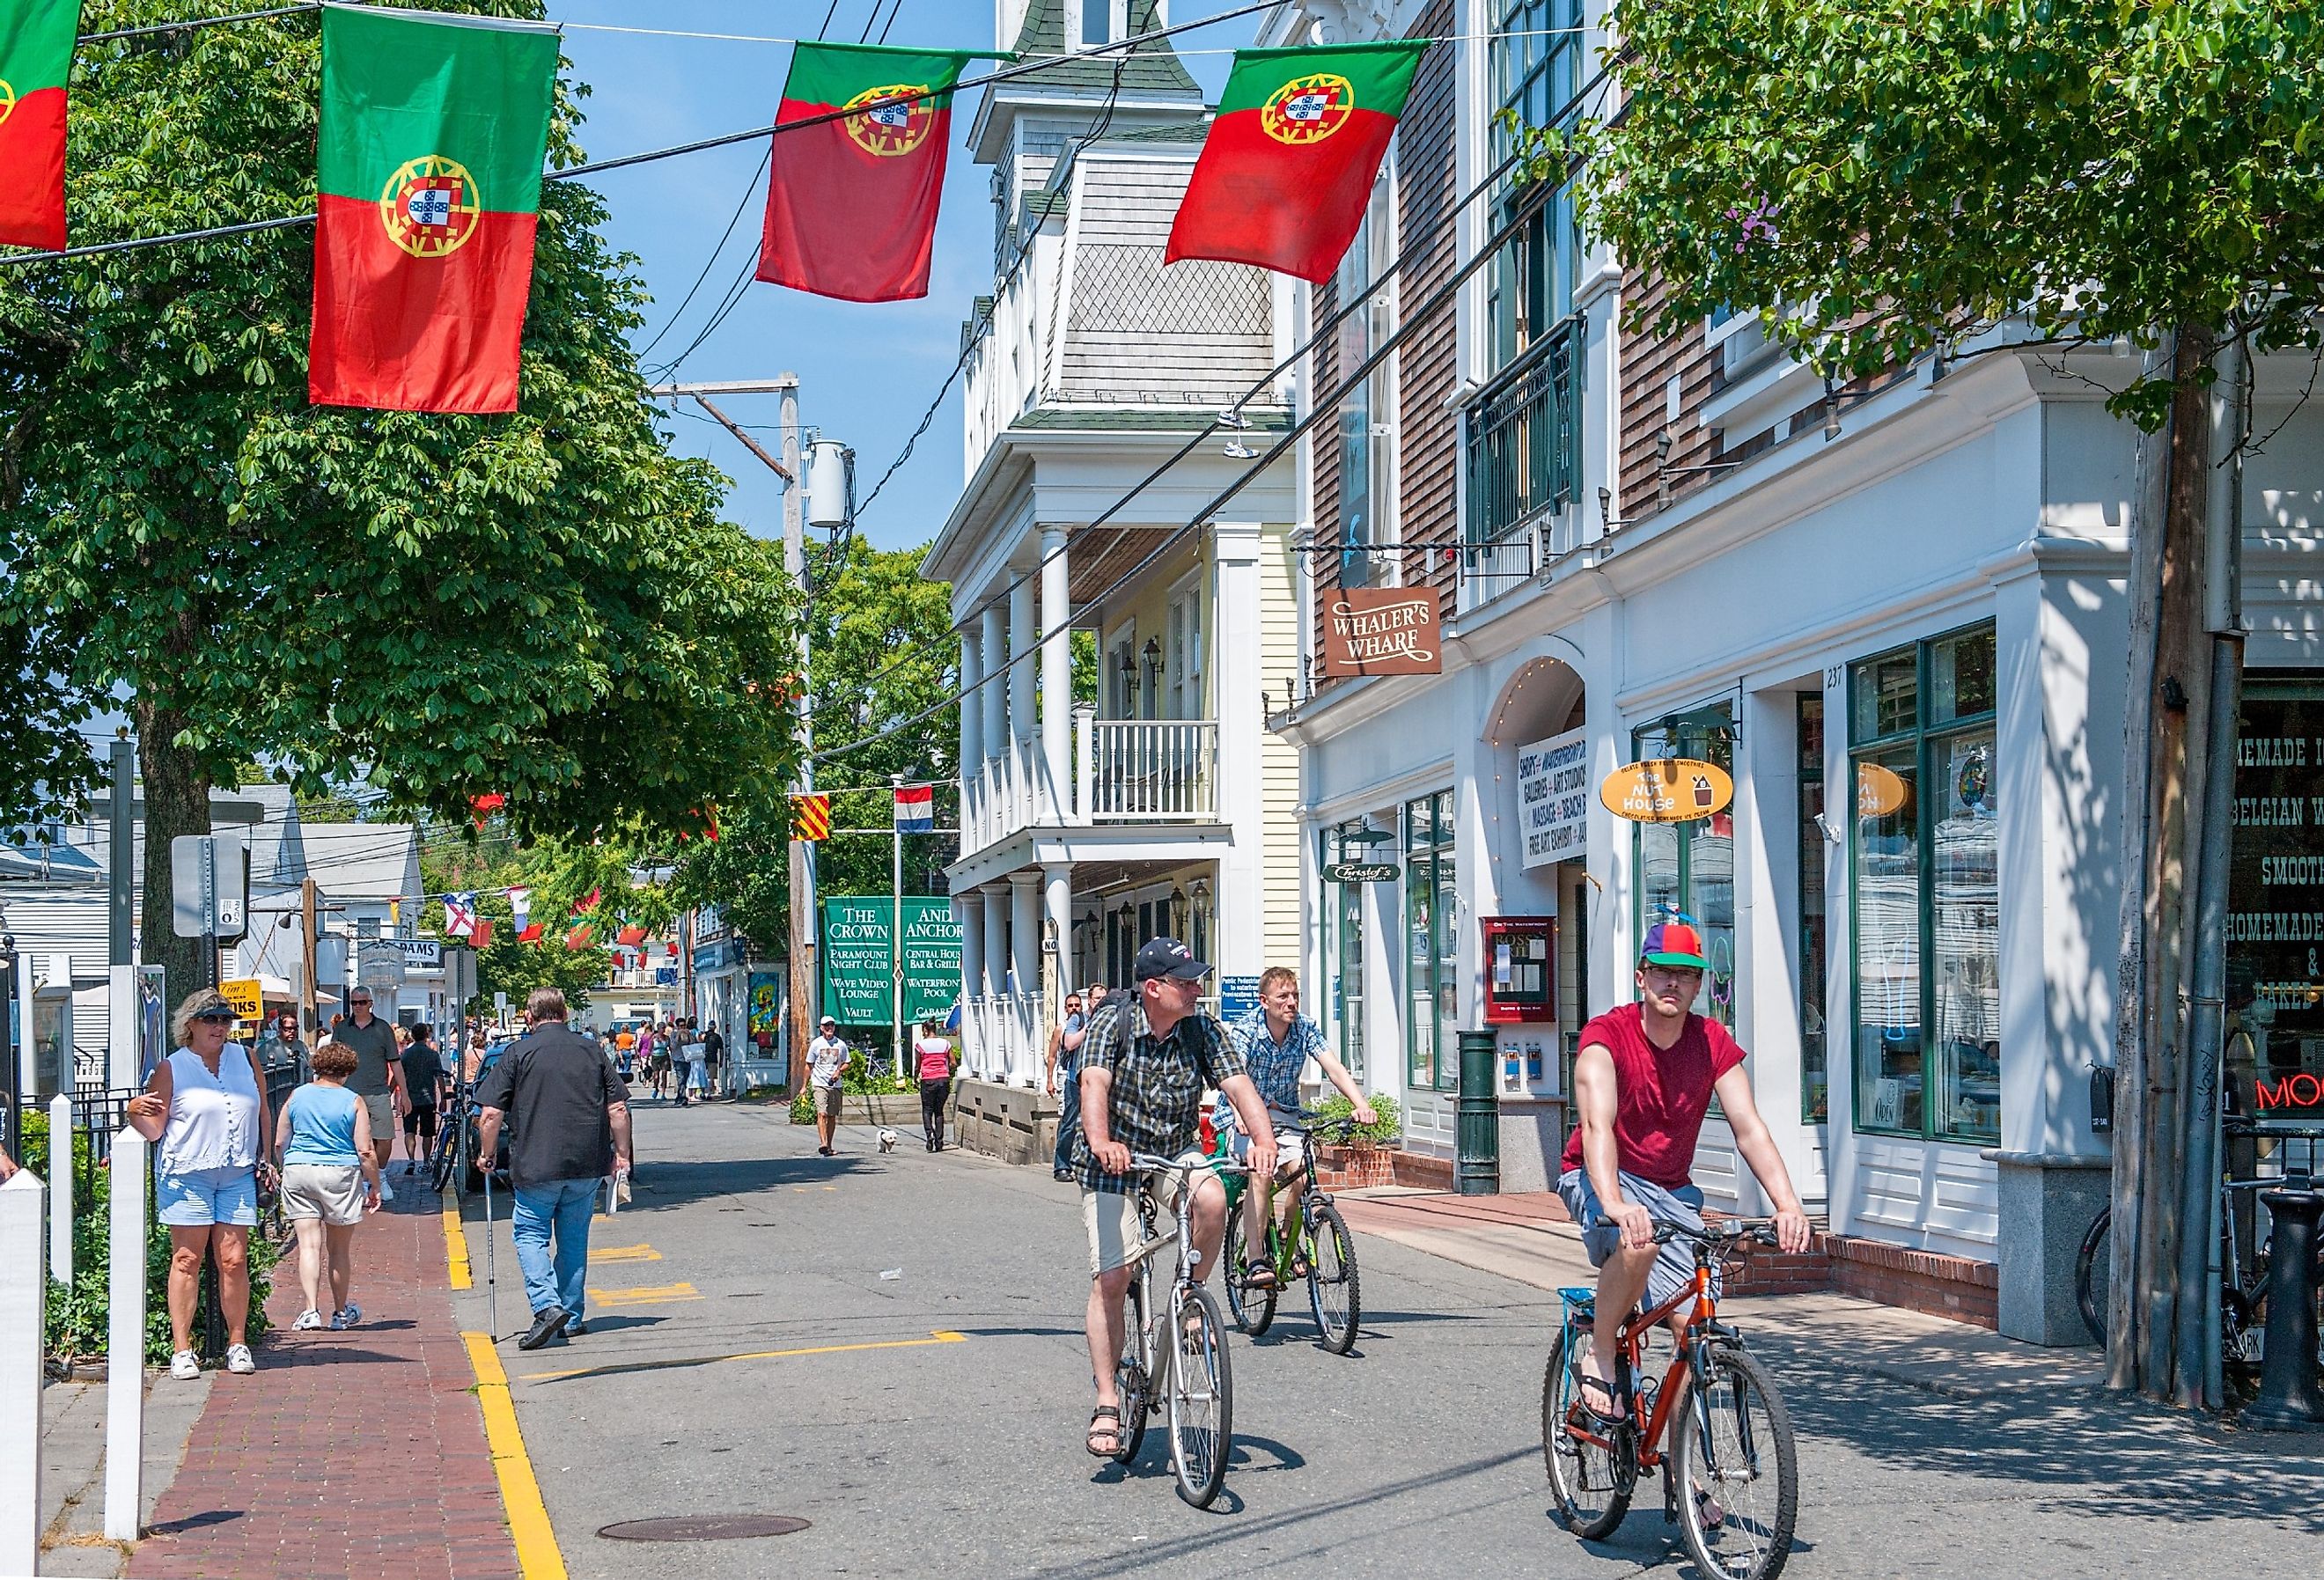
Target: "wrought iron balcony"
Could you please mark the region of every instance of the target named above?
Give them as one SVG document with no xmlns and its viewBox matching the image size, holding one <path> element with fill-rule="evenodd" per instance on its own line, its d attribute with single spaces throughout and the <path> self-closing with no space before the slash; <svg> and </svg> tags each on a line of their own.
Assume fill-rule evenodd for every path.
<svg viewBox="0 0 2324 1580">
<path fill-rule="evenodd" d="M 1582 321 L 1577 316 L 1554 326 L 1473 397 L 1462 410 L 1466 448 L 1467 535 L 1464 571 L 1490 579 L 1508 559 L 1517 576 L 1527 575 L 1545 555 L 1534 552 L 1533 529 L 1572 503 L 1579 490 L 1580 368 L 1582 347 Z"/>
</svg>

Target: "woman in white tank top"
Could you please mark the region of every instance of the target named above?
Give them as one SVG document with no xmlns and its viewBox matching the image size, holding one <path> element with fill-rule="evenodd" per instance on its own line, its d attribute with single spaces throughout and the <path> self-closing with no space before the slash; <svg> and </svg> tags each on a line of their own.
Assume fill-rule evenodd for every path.
<svg viewBox="0 0 2324 1580">
<path fill-rule="evenodd" d="M 263 1078 L 249 1050 L 227 1039 L 236 1013 L 215 989 L 201 989 L 182 1002 L 176 1015 L 177 1049 L 157 1066 L 143 1092 L 128 1104 L 127 1121 L 146 1140 L 158 1144 L 154 1175 L 158 1218 L 170 1228 L 173 1246 L 167 1299 L 173 1341 L 172 1377 L 199 1376 L 189 1337 L 202 1260 L 214 1247 L 219 1268 L 220 1297 L 228 1332 L 227 1369 L 239 1373 L 256 1369 L 246 1339 L 249 1295 L 247 1234 L 255 1224 L 259 1173 L 272 1171 L 263 1160 L 269 1118 Z"/>
</svg>

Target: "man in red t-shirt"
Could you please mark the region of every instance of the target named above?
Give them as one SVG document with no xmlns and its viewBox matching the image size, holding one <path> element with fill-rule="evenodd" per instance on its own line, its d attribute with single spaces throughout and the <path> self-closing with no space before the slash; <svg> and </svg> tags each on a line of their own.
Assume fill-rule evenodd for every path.
<svg viewBox="0 0 2324 1580">
<path fill-rule="evenodd" d="M 1678 1242 L 1657 1247 L 1652 1238 L 1657 1220 L 1700 1226 L 1702 1195 L 1690 1178 L 1699 1131 L 1715 1091 L 1739 1151 L 1775 1206 L 1775 1229 L 1784 1251 L 1803 1252 L 1809 1243 L 1809 1226 L 1780 1155 L 1757 1109 L 1742 1066 L 1746 1054 L 1722 1026 L 1690 1012 L 1707 967 L 1696 928 L 1675 920 L 1648 929 L 1637 972 L 1637 1001 L 1591 1020 L 1582 1033 L 1574 1075 L 1579 1123 L 1563 1154 L 1558 1190 L 1582 1232 L 1584 1246 L 1600 1272 L 1594 1341 L 1582 1362 L 1583 1407 L 1604 1418 L 1619 1416 L 1602 1358 L 1613 1352 L 1618 1326 L 1645 1296 L 1659 1306 L 1692 1281 L 1692 1247 Z"/>
</svg>

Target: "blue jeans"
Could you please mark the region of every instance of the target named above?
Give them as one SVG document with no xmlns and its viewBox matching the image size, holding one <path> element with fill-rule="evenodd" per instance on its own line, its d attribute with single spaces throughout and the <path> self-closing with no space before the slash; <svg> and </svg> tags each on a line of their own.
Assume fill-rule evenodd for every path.
<svg viewBox="0 0 2324 1580">
<path fill-rule="evenodd" d="M 1053 1173 L 1073 1169 L 1074 1150 L 1080 1126 L 1081 1101 L 1076 1062 L 1061 1058 L 1058 1067 L 1062 1086 Z"/>
<path fill-rule="evenodd" d="M 583 1311 L 590 1223 L 602 1181 L 593 1178 L 550 1181 L 515 1188 L 512 1232 L 530 1309 L 537 1315 L 554 1306 L 578 1318 Z M 552 1229 L 556 1243 L 553 1257 L 550 1248 Z"/>
</svg>

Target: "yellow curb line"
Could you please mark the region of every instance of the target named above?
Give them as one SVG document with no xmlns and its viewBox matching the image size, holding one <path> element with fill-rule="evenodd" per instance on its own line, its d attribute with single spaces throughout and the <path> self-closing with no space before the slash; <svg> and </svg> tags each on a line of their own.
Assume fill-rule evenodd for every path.
<svg viewBox="0 0 2324 1580">
<path fill-rule="evenodd" d="M 456 1195 L 447 1190 L 440 1195 L 442 1222 L 446 1242 L 449 1283 L 451 1289 L 463 1290 L 473 1288 L 472 1264 Z"/>
<path fill-rule="evenodd" d="M 489 1335 L 466 1331 L 462 1335 L 478 1381 L 477 1392 L 493 1462 L 498 1478 L 506 1518 L 524 1580 L 567 1580 L 567 1573 L 527 1453 L 510 1395 L 508 1378 Z"/>
<path fill-rule="evenodd" d="M 602 1289 L 589 1291 L 588 1298 L 590 1305 L 607 1308 L 646 1304 L 685 1302 L 703 1299 L 702 1294 L 689 1282 L 681 1281 L 665 1286 L 650 1286 L 622 1289 Z"/>
<path fill-rule="evenodd" d="M 950 1330 L 933 1330 L 930 1338 L 872 1342 L 751 1353 L 647 1364 L 664 1366 L 746 1361 L 966 1343 L 967 1335 Z M 574 1370 L 522 1374 L 521 1381 L 555 1381 L 590 1374 L 602 1370 L 622 1371 L 631 1369 L 618 1365 L 611 1368 L 586 1367 Z"/>
</svg>

